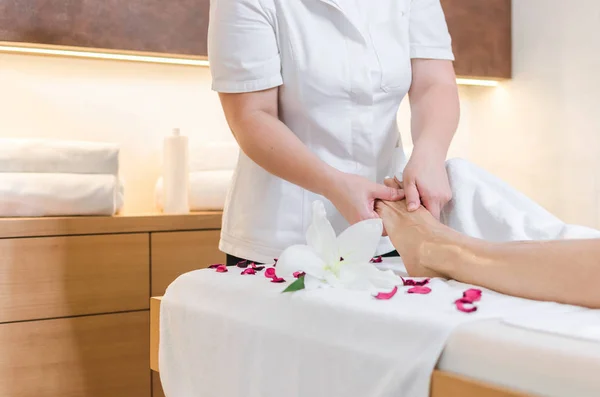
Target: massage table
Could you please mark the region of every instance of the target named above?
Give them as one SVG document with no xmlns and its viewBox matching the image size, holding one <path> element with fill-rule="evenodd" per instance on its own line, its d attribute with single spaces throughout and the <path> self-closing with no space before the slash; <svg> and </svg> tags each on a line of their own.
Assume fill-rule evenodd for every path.
<svg viewBox="0 0 600 397">
<path fill-rule="evenodd" d="M 592 342 L 524 329 L 504 324 L 498 320 L 487 320 L 457 328 L 451 336 L 431 377 L 431 397 L 531 397 L 548 395 L 546 391 L 551 390 L 561 396 L 572 397 L 600 395 L 600 344 Z M 153 297 L 151 301 L 150 311 L 151 317 L 150 357 L 151 369 L 158 372 L 159 332 L 161 297 Z"/>
</svg>

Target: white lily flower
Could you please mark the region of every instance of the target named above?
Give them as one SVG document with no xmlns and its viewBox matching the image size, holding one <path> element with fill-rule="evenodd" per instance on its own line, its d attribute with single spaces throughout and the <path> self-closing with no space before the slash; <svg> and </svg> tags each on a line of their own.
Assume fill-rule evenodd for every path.
<svg viewBox="0 0 600 397">
<path fill-rule="evenodd" d="M 312 221 L 306 233 L 307 245 L 295 245 L 285 249 L 279 257 L 277 264 L 277 274 L 281 277 L 289 277 L 295 272 L 300 271 L 306 274 L 304 279 L 305 289 L 312 289 L 328 286 L 351 289 L 366 290 L 372 290 L 391 289 L 395 286 L 403 284 L 401 278 L 391 271 L 381 271 L 370 261 L 375 253 L 382 234 L 383 224 L 381 219 L 371 219 L 359 222 L 349 227 L 337 237 L 333 228 L 326 215 L 324 204 L 320 201 L 314 201 L 312 208 Z"/>
</svg>

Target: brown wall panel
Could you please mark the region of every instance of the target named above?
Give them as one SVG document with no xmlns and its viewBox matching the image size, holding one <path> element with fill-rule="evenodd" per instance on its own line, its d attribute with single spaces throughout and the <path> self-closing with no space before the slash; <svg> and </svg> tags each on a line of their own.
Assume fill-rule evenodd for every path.
<svg viewBox="0 0 600 397">
<path fill-rule="evenodd" d="M 136 51 L 193 55 L 206 55 L 209 0 L 8 0 L 1 0 L 0 5 L 0 41 L 25 42 L 31 43 L 100 48 L 115 50 Z"/>
<path fill-rule="evenodd" d="M 455 67 L 457 75 L 472 77 L 510 78 L 512 74 L 511 13 L 511 0 L 441 0 L 453 42 L 453 47 L 456 60 Z"/>
</svg>

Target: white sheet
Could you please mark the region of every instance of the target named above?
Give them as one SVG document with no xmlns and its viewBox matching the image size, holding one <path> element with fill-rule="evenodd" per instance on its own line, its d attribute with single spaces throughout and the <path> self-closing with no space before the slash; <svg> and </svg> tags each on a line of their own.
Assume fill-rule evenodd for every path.
<svg viewBox="0 0 600 397">
<path fill-rule="evenodd" d="M 123 187 L 119 182 L 117 177 L 113 175 L 86 174 L 30 173 L 0 173 L 0 217 L 31 217 L 54 216 L 89 215 L 114 215 L 123 207 Z"/>
<path fill-rule="evenodd" d="M 161 304 L 161 332 L 159 362 L 161 380 L 167 397 L 181 397 L 201 395 L 226 397 L 325 396 L 371 397 L 388 396 L 425 397 L 428 393 L 430 375 L 449 335 L 457 325 L 492 317 L 501 317 L 516 313 L 530 315 L 552 308 L 553 304 L 523 300 L 485 291 L 480 310 L 472 314 L 459 313 L 452 302 L 468 287 L 459 283 L 433 280 L 430 285 L 433 291 L 428 295 L 410 295 L 403 287 L 391 301 L 378 301 L 363 292 L 329 289 L 283 295 L 279 293 L 286 285 L 270 283 L 262 274 L 254 276 L 240 276 L 240 269 L 230 268 L 230 272 L 222 274 L 209 270 L 195 271 L 179 277 L 167 290 Z"/>
<path fill-rule="evenodd" d="M 218 170 L 214 171 L 191 172 L 189 175 L 189 205 L 191 211 L 214 210 L 223 210 L 224 204 L 234 172 L 233 170 Z M 158 180 L 155 186 L 155 204 L 159 210 L 163 210 L 164 200 L 163 179 L 161 176 Z"/>
<path fill-rule="evenodd" d="M 12 173 L 25 172 L 38 173 L 105 174 L 118 175 L 119 163 L 119 148 L 116 144 L 93 142 L 34 139 L 15 139 L 5 138 L 0 140 L 0 172 Z"/>
</svg>

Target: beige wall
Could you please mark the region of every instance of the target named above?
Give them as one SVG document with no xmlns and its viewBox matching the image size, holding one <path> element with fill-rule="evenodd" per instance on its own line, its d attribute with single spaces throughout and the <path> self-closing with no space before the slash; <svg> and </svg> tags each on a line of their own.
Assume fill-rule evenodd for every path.
<svg viewBox="0 0 600 397">
<path fill-rule="evenodd" d="M 520 0 L 514 2 L 514 79 L 499 88 L 461 87 L 462 121 L 449 155 L 468 158 L 504 179 L 567 221 L 600 227 L 600 36 L 597 22 L 600 15 L 600 2 L 593 0 L 566 2 L 562 0 Z M 0 54 L 0 136 L 23 137 L 39 136 L 72 139 L 117 141 L 122 144 L 122 172 L 127 184 L 126 212 L 145 212 L 153 210 L 153 185 L 160 172 L 161 141 L 174 125 L 180 127 L 193 143 L 231 140 L 216 94 L 210 91 L 210 74 L 207 68 Z M 400 125 L 405 142 L 410 146 L 408 105 L 404 103 L 400 112 Z"/>
</svg>

